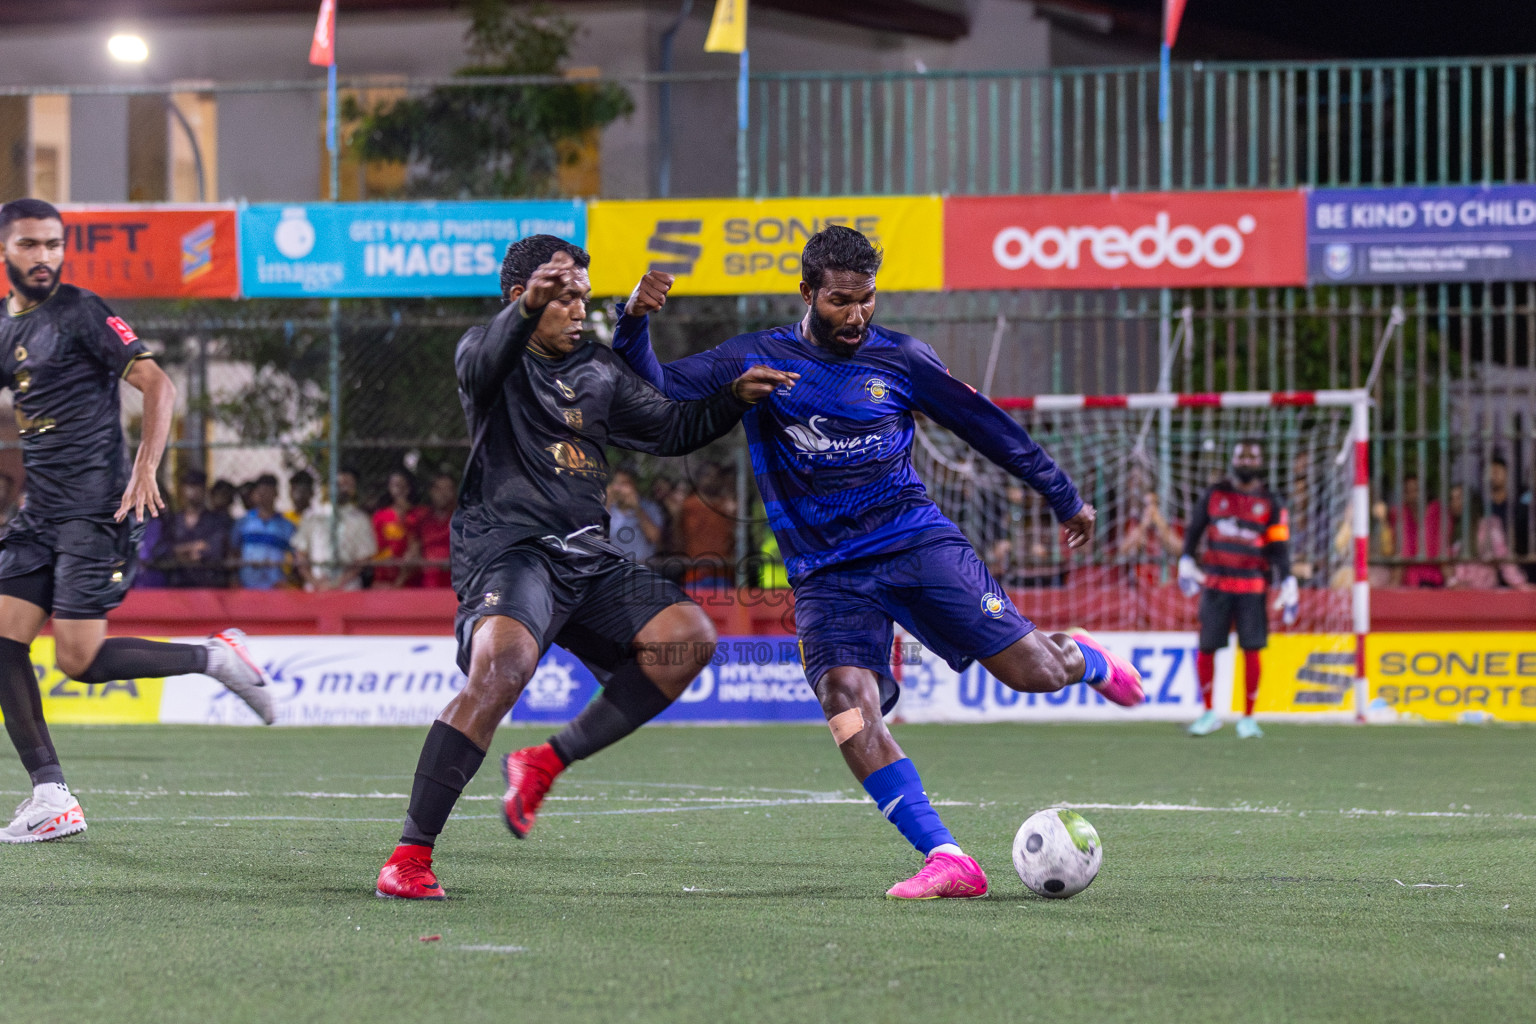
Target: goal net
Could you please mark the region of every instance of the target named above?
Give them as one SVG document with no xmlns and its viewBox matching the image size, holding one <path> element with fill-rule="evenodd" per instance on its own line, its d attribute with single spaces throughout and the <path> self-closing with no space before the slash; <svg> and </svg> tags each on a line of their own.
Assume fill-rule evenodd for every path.
<svg viewBox="0 0 1536 1024">
<path fill-rule="evenodd" d="M 1177 564 L 1191 512 L 1207 487 L 1227 473 L 1234 446 L 1242 439 L 1259 439 L 1265 447 L 1267 484 L 1288 509 L 1293 567 L 1301 588 L 1300 618 L 1288 628 L 1272 610 L 1271 631 L 1336 635 L 1334 679 L 1357 672 L 1355 635 L 1368 632 L 1368 593 L 1363 564 L 1368 511 L 1363 487 L 1367 398 L 1362 392 L 1158 394 L 1101 397 L 1059 396 L 996 399 L 1069 473 L 1097 512 L 1097 535 L 1091 547 L 1068 552 L 1052 512 L 1040 496 L 931 421 L 919 424 L 913 460 L 939 507 L 958 524 L 1027 617 L 1051 629 L 1075 625 L 1106 631 L 1191 631 L 1197 628 L 1196 603 L 1177 588 Z"/>
</svg>

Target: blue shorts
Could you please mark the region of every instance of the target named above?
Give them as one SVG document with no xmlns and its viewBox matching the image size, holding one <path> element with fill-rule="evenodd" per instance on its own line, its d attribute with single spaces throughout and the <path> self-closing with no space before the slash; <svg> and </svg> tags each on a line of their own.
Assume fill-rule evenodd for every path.
<svg viewBox="0 0 1536 1024">
<path fill-rule="evenodd" d="M 890 669 L 895 621 L 958 672 L 974 661 L 998 654 L 1036 628 L 1020 614 L 962 534 L 945 532 L 906 550 L 827 567 L 795 586 L 795 622 L 807 681 L 816 690 L 826 672 L 838 666 L 872 670 L 880 680 L 882 714 L 889 713 L 899 697 L 899 689 Z"/>
</svg>

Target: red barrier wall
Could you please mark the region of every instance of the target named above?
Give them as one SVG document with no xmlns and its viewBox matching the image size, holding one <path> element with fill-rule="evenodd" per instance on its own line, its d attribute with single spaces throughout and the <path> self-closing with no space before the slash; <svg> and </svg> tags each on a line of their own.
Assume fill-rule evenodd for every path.
<svg viewBox="0 0 1536 1024">
<path fill-rule="evenodd" d="M 114 635 L 192 635 L 208 633 L 233 625 L 257 635 L 446 635 L 451 633 L 457 599 L 448 590 L 368 591 L 316 594 L 287 591 L 199 590 L 135 590 L 109 619 Z M 1536 592 L 1378 589 L 1372 592 L 1373 629 L 1382 632 L 1458 631 L 1519 631 L 1536 629 Z M 699 590 L 693 594 L 724 635 L 771 635 L 793 633 L 792 598 L 788 591 L 747 591 L 741 600 L 734 590 Z M 1104 623 L 1070 610 L 1065 590 L 1031 590 L 1013 594 L 1016 603 L 1031 619 L 1054 626 L 1076 625 L 1103 628 L 1115 606 L 1111 597 L 1087 603 L 1081 591 L 1075 591 L 1072 604 L 1081 609 L 1084 602 L 1105 610 Z M 1193 602 L 1180 598 L 1172 588 L 1161 588 L 1139 630 L 1195 629 Z M 1303 590 L 1303 602 L 1314 596 Z"/>
</svg>

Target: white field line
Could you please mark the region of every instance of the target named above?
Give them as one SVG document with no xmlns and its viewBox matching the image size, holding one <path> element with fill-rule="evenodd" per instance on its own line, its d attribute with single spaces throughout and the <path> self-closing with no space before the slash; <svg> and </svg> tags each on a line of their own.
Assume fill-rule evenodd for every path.
<svg viewBox="0 0 1536 1024">
<path fill-rule="evenodd" d="M 868 805 L 867 798 L 834 791 L 718 787 L 667 783 L 589 782 L 584 780 L 574 785 L 615 789 L 675 789 L 712 795 L 641 795 L 603 792 L 597 795 L 552 795 L 548 801 L 589 804 L 634 802 L 643 806 L 552 810 L 544 812 L 546 817 L 566 817 L 667 814 L 716 810 L 733 810 L 822 805 Z M 1470 810 L 1419 811 L 1359 808 L 1301 809 L 1248 805 L 1222 806 L 1160 802 L 1113 803 L 1060 801 L 1057 805 L 1083 810 L 1203 814 L 1251 814 L 1282 817 L 1333 816 L 1348 818 L 1384 817 L 1525 821 L 1536 820 L 1536 814 L 1479 812 Z M 295 791 L 267 794 L 238 791 L 101 790 L 82 791 L 88 802 L 92 796 L 114 796 L 150 800 L 170 797 L 211 798 L 226 800 L 264 799 L 408 801 L 407 792 L 343 792 Z M 383 818 L 322 815 L 242 815 L 175 814 L 163 816 L 92 816 L 91 820 L 129 822 L 179 821 L 218 822 L 248 821 L 343 822 L 373 823 L 397 821 L 396 817 Z M 984 805 L 975 801 L 935 800 L 936 807 L 968 807 Z M 466 820 L 492 820 L 502 817 L 498 814 L 458 814 L 454 817 Z M 462 802 L 493 802 L 501 798 L 492 794 L 462 797 Z M 733 796 L 728 793 L 764 793 L 760 796 Z M 3 795 L 28 795 L 17 791 L 0 791 Z"/>
</svg>

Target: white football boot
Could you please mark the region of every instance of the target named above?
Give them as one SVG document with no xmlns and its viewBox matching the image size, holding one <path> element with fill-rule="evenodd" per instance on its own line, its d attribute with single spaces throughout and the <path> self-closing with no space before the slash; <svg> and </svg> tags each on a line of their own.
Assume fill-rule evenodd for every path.
<svg viewBox="0 0 1536 1024">
<path fill-rule="evenodd" d="M 271 725 L 276 717 L 275 700 L 267 684 L 267 677 L 245 646 L 245 635 L 242 630 L 230 628 L 211 637 L 203 643 L 208 653 L 205 673 L 219 682 L 241 699 L 260 717 L 264 724 Z"/>
<path fill-rule="evenodd" d="M 49 841 L 85 831 L 87 827 L 80 804 L 64 785 L 45 784 L 34 789 L 34 795 L 20 804 L 13 819 L 7 827 L 0 831 L 0 843 L 25 843 Z"/>
</svg>

